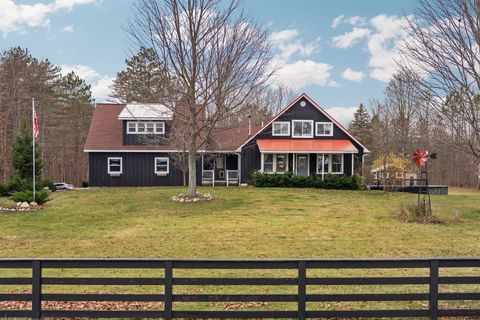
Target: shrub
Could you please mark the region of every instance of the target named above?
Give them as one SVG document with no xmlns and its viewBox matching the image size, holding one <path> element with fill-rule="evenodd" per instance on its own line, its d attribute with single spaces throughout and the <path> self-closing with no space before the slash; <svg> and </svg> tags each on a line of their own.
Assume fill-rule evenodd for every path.
<svg viewBox="0 0 480 320">
<path fill-rule="evenodd" d="M 423 207 L 412 204 L 402 204 L 398 213 L 397 212 L 397 217 L 400 221 L 405 222 L 413 223 L 434 224 L 439 224 L 444 222 L 440 218 L 432 214 L 428 209 L 424 209 Z"/>
<path fill-rule="evenodd" d="M 343 189 L 356 190 L 363 189 L 365 185 L 363 178 L 355 175 L 354 176 L 334 175 L 326 175 L 323 180 L 318 176 L 309 176 L 305 177 L 301 176 L 297 176 L 290 172 L 283 174 L 271 174 L 258 172 L 254 172 L 252 175 L 251 182 L 254 187 L 286 187 L 309 188 Z"/>
<path fill-rule="evenodd" d="M 25 191 L 19 191 L 15 192 L 12 194 L 11 199 L 16 202 L 24 202 L 24 201 L 29 203 L 33 201 L 33 193 L 30 189 Z M 43 204 L 48 201 L 49 196 L 49 192 L 46 190 L 42 190 L 35 193 L 35 201 L 39 204 Z"/>
<path fill-rule="evenodd" d="M 8 186 L 8 185 L 0 183 L 0 197 L 4 197 L 9 195 L 10 193 Z"/>
</svg>

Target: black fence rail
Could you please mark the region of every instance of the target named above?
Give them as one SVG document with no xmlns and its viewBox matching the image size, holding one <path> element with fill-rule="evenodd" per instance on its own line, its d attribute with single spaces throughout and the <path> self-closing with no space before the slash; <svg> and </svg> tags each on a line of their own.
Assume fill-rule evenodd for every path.
<svg viewBox="0 0 480 320">
<path fill-rule="evenodd" d="M 421 317 L 435 319 L 442 317 L 480 317 L 480 309 L 473 307 L 468 309 L 464 307 L 445 309 L 439 308 L 439 301 L 469 301 L 480 300 L 480 292 L 439 292 L 439 285 L 480 285 L 480 268 L 480 258 L 445 259 L 333 259 L 311 260 L 175 260 L 153 259 L 0 259 L 0 286 L 31 286 L 31 293 L 0 293 L 0 303 L 18 301 L 31 303 L 31 309 L 23 310 L 13 310 L 2 307 L 0 311 L 0 317 L 27 317 L 37 319 L 43 317 L 134 318 L 268 318 L 374 318 L 391 317 L 404 318 Z M 280 311 L 274 310 L 234 311 L 227 310 L 207 311 L 175 310 L 174 302 L 188 303 L 193 302 L 286 302 L 295 304 L 295 310 Z M 42 309 L 42 303 L 52 301 L 70 302 L 79 301 L 91 301 L 95 302 L 116 301 L 159 302 L 162 310 L 98 310 Z M 293 286 L 296 294 L 176 294 L 173 289 L 178 286 Z M 350 310 L 312 310 L 306 306 L 311 302 L 380 302 L 383 301 L 393 302 L 416 301 L 424 302 L 428 307 L 422 309 L 372 310 L 368 309 Z M 164 289 L 158 294 L 81 293 L 42 293 L 44 286 L 72 286 L 70 285 L 147 286 L 160 286 Z M 347 286 L 351 287 L 360 285 L 373 286 L 409 285 L 423 285 L 428 288 L 428 292 L 420 293 L 353 293 L 331 294 L 309 294 L 307 288 L 318 286 Z M 162 277 L 54 277 L 42 276 L 49 269 L 150 269 Z M 174 271 L 183 269 L 214 270 L 292 270 L 296 277 L 174 277 Z M 342 277 L 319 277 L 308 273 L 320 269 L 348 269 L 363 270 L 386 269 L 403 269 L 407 270 L 424 269 L 426 276 L 422 276 Z M 469 269 L 471 274 L 467 276 L 442 276 L 439 272 L 442 268 Z M 5 277 L 2 271 L 8 269 L 31 269 L 31 277 Z"/>
</svg>

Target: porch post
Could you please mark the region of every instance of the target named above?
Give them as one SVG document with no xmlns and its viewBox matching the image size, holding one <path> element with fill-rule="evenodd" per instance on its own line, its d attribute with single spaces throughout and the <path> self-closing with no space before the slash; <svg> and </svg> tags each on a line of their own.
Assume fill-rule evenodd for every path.
<svg viewBox="0 0 480 320">
<path fill-rule="evenodd" d="M 297 154 L 293 153 L 293 174 L 296 175 L 296 155 Z"/>
<path fill-rule="evenodd" d="M 351 164 L 351 176 L 355 175 L 354 174 L 354 155 L 356 155 L 352 153 L 351 156 L 352 159 Z"/>
<path fill-rule="evenodd" d="M 264 155 L 265 154 L 261 153 L 261 166 L 260 171 L 263 172 L 264 172 Z"/>
<path fill-rule="evenodd" d="M 241 181 L 241 153 L 237 154 L 237 159 L 238 165 L 237 163 L 238 179 L 238 186 L 240 185 Z"/>
</svg>

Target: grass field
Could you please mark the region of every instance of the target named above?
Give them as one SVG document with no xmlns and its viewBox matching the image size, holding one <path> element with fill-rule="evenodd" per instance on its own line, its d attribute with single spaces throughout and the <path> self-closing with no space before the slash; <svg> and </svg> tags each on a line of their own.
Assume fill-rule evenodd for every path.
<svg viewBox="0 0 480 320">
<path fill-rule="evenodd" d="M 283 189 L 225 188 L 201 188 L 212 193 L 219 198 L 211 202 L 183 204 L 169 201 L 170 196 L 183 192 L 183 188 L 136 188 L 94 189 L 54 193 L 46 209 L 36 212 L 13 214 L 0 214 L 0 257 L 147 257 L 198 258 L 312 258 L 335 257 L 414 257 L 437 256 L 480 256 L 480 192 L 473 190 L 452 189 L 449 196 L 432 196 L 434 213 L 443 218 L 447 223 L 436 225 L 408 224 L 397 221 L 393 216 L 401 203 L 416 202 L 416 195 L 395 193 L 301 189 Z"/>
<path fill-rule="evenodd" d="M 480 192 L 475 190 L 452 189 L 449 196 L 432 196 L 433 209 L 446 223 L 435 225 L 409 224 L 400 222 L 393 217 L 403 203 L 416 202 L 416 195 L 395 193 L 301 189 L 219 188 L 200 188 L 204 192 L 211 192 L 218 198 L 210 202 L 185 204 L 170 202 L 170 196 L 183 192 L 183 188 L 139 188 L 95 189 L 53 193 L 46 209 L 37 212 L 0 214 L 0 257 L 146 257 L 169 258 L 272 258 L 387 257 L 480 256 Z M 296 305 L 291 303 L 176 303 L 175 310 L 250 310 L 264 308 L 271 310 L 295 310 Z M 410 292 L 428 292 L 428 285 L 404 286 L 359 286 L 309 287 L 308 293 L 375 292 L 391 293 Z M 295 293 L 296 287 L 234 287 L 190 286 L 177 289 L 177 293 Z M 309 303 L 308 309 L 427 308 L 424 302 L 374 302 L 368 303 Z M 385 276 L 406 275 L 428 276 L 428 270 L 383 270 L 312 271 L 308 276 Z M 157 273 L 143 271 L 79 270 L 49 270 L 49 276 L 162 276 Z M 268 276 L 296 277 L 295 271 L 235 271 L 221 270 L 211 273 L 191 271 L 183 276 Z M 128 286 L 117 287 L 81 286 L 74 292 L 131 292 L 132 288 Z M 29 292 L 29 286 L 0 286 L 0 292 Z M 71 292 L 72 288 L 61 286 L 45 286 L 44 292 Z M 29 276 L 27 269 L 23 274 L 16 270 L 2 270 L 2 276 Z M 157 287 L 137 287 L 135 293 L 159 292 Z M 471 293 L 480 291 L 480 286 L 464 286 L 460 289 Z M 478 270 L 461 270 L 466 275 L 478 275 Z M 6 205 L 10 200 L 0 197 L 0 205 Z M 459 289 L 444 285 L 443 292 Z M 461 306 L 480 307 L 480 304 L 468 304 Z M 5 304 L 2 308 L 15 308 Z M 132 308 L 149 308 L 141 305 Z"/>
</svg>

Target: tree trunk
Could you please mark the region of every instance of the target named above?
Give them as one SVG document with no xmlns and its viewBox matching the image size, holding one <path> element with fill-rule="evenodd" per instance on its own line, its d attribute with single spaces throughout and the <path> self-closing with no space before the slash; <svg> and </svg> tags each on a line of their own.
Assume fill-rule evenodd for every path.
<svg viewBox="0 0 480 320">
<path fill-rule="evenodd" d="M 186 187 L 187 185 L 187 171 L 183 170 L 182 169 L 183 181 L 183 186 Z"/>
<path fill-rule="evenodd" d="M 188 173 L 189 177 L 188 184 L 188 195 L 191 196 L 195 196 L 196 194 L 197 185 L 196 176 L 196 154 L 195 147 L 191 148 L 190 149 L 188 155 Z"/>
</svg>

